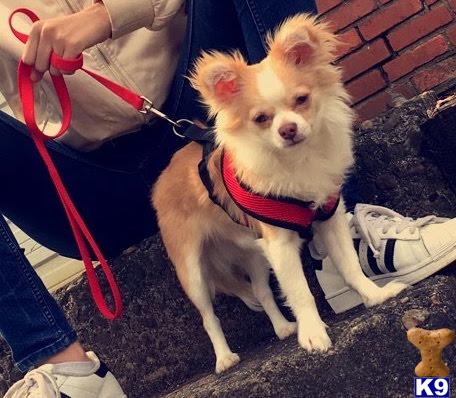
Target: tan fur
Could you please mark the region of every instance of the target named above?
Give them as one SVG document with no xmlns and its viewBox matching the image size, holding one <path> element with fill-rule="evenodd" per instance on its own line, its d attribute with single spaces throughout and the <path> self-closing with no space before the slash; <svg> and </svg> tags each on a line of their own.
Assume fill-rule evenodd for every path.
<svg viewBox="0 0 456 398">
<path fill-rule="evenodd" d="M 270 34 L 267 41 L 270 49 L 269 54 L 272 57 L 283 61 L 285 53 L 297 40 L 307 36 L 314 45 L 315 50 L 312 57 L 307 64 L 311 67 L 320 67 L 333 61 L 335 52 L 339 43 L 337 36 L 332 33 L 328 25 L 324 22 L 317 20 L 317 17 L 307 14 L 300 14 L 289 18 L 282 23 L 276 30 L 274 34 Z"/>
<path fill-rule="evenodd" d="M 197 166 L 202 156 L 202 147 L 195 143 L 191 143 L 177 152 L 173 157 L 170 165 L 162 174 L 155 185 L 153 195 L 153 207 L 157 209 L 160 231 L 169 256 L 175 267 L 180 281 L 184 289 L 188 290 L 188 276 L 185 264 L 186 246 L 191 244 L 197 235 L 205 238 L 205 244 L 213 245 L 209 238 L 223 230 L 221 238 L 226 237 L 228 241 L 231 235 L 235 235 L 246 228 L 233 223 L 226 213 L 209 199 L 206 189 L 200 179 Z M 250 286 L 246 281 L 246 273 L 239 268 L 233 273 L 211 267 L 207 267 L 206 276 L 210 279 L 215 291 L 248 299 L 252 303 L 257 303 L 252 295 Z M 221 149 L 217 149 L 211 158 L 209 164 L 210 175 L 214 182 L 215 192 L 219 199 L 230 211 L 232 217 L 239 220 L 244 218 L 243 214 L 234 204 L 227 193 L 221 179 L 220 166 Z M 258 229 L 258 222 L 247 216 L 251 228 Z"/>
</svg>

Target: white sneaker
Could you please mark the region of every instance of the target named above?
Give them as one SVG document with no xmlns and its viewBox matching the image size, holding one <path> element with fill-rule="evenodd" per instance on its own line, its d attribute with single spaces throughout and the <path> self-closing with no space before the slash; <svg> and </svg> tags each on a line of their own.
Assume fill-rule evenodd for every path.
<svg viewBox="0 0 456 398">
<path fill-rule="evenodd" d="M 23 379 L 14 384 L 3 398 L 127 398 L 116 379 L 104 363 L 100 362 L 97 356 L 92 352 L 88 352 L 87 355 L 93 363 L 92 368 L 82 370 L 75 365 L 72 370 L 72 363 L 54 365 L 46 364 L 27 373 Z"/>
<path fill-rule="evenodd" d="M 351 232 L 363 271 L 367 276 L 379 286 L 383 286 L 393 280 L 409 284 L 414 284 L 437 272 L 456 260 L 456 219 L 439 218 L 435 216 L 429 216 L 417 219 L 407 218 L 387 208 L 372 205 L 360 204 L 355 207 L 354 215 L 347 213 L 349 221 Z M 338 314 L 363 303 L 360 296 L 348 287 L 330 260 L 319 246 L 318 236 L 311 246 L 311 253 L 314 258 L 323 259 L 322 271 L 316 271 L 318 280 L 332 309 Z"/>
</svg>

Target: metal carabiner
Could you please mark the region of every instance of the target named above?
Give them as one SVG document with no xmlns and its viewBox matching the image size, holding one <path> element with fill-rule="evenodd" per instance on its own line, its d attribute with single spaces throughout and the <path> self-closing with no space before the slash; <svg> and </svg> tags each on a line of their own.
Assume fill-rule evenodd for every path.
<svg viewBox="0 0 456 398">
<path fill-rule="evenodd" d="M 187 138 L 185 137 L 187 136 L 183 135 L 177 131 L 177 128 L 181 128 L 185 127 L 185 124 L 187 124 L 187 128 L 188 127 L 195 124 L 191 120 L 185 119 L 179 119 L 176 124 L 176 126 L 173 126 L 173 131 L 175 135 L 181 138 Z"/>
<path fill-rule="evenodd" d="M 141 96 L 144 102 L 143 107 L 139 112 L 143 114 L 147 114 L 151 113 L 164 120 L 172 125 L 173 133 L 177 136 L 181 138 L 187 138 L 177 131 L 182 128 L 186 125 L 190 126 L 195 124 L 192 121 L 187 119 L 182 119 L 175 121 L 168 116 L 168 115 L 154 107 L 152 101 L 145 97 Z"/>
</svg>

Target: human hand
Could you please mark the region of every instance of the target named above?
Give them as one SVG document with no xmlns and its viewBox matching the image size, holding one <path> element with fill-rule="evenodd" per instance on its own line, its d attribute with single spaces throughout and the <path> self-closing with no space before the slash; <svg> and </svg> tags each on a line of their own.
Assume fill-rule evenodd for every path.
<svg viewBox="0 0 456 398">
<path fill-rule="evenodd" d="M 37 21 L 33 25 L 22 58 L 23 62 L 34 67 L 32 73 L 31 78 L 34 82 L 38 82 L 47 70 L 54 75 L 75 73 L 56 70 L 50 64 L 50 57 L 52 52 L 66 59 L 72 59 L 78 57 L 84 50 L 108 39 L 111 35 L 111 27 L 109 15 L 103 3 L 99 2 L 75 14 Z"/>
</svg>

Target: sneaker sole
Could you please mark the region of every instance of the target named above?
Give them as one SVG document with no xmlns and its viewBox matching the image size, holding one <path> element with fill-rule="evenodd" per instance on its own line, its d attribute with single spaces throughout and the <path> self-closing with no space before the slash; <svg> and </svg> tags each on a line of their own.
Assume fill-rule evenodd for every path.
<svg viewBox="0 0 456 398">
<path fill-rule="evenodd" d="M 393 273 L 378 275 L 373 276 L 369 278 L 381 287 L 394 280 L 407 284 L 413 285 L 423 280 L 441 270 L 456 260 L 456 244 L 439 257 L 432 258 L 415 266 Z M 358 293 L 348 287 L 346 287 L 336 292 L 325 296 L 326 299 L 336 314 L 343 312 L 362 304 L 362 300 Z M 342 279 L 339 275 L 331 274 L 331 278 L 337 278 Z M 323 271 L 317 271 L 317 276 L 326 273 Z"/>
</svg>

